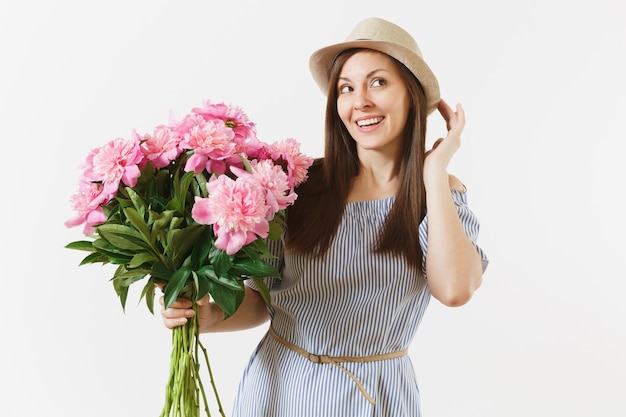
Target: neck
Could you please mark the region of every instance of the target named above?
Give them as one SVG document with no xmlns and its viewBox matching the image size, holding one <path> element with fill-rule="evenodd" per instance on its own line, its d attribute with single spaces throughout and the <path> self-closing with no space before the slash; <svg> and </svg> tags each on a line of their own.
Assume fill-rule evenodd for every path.
<svg viewBox="0 0 626 417">
<path fill-rule="evenodd" d="M 398 185 L 398 179 L 397 174 L 391 166 L 383 166 L 372 169 L 372 167 L 362 166 L 359 173 L 354 179 L 348 197 L 348 201 L 360 201 L 381 199 L 393 196 L 395 196 Z"/>
</svg>

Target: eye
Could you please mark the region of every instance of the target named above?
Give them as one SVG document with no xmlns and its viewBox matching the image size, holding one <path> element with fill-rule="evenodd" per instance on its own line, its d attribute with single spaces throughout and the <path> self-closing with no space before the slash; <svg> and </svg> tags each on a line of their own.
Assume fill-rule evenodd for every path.
<svg viewBox="0 0 626 417">
<path fill-rule="evenodd" d="M 387 85 L 387 81 L 385 79 L 381 78 L 377 78 L 373 80 L 371 84 L 372 87 L 382 87 Z"/>
<path fill-rule="evenodd" d="M 338 87 L 339 94 L 343 94 L 348 93 L 354 90 L 348 85 L 342 85 Z"/>
</svg>

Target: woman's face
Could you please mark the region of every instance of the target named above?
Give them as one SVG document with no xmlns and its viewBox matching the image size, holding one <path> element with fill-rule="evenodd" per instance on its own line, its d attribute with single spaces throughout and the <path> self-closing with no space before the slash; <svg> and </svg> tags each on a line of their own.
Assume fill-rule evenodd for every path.
<svg viewBox="0 0 626 417">
<path fill-rule="evenodd" d="M 395 156 L 399 151 L 402 141 L 401 137 L 406 123 L 410 104 L 410 100 L 408 90 L 394 61 L 385 54 L 373 51 L 360 51 L 349 58 L 341 69 L 337 86 L 337 109 L 340 118 L 357 144 L 359 151 L 372 150 Z"/>
</svg>

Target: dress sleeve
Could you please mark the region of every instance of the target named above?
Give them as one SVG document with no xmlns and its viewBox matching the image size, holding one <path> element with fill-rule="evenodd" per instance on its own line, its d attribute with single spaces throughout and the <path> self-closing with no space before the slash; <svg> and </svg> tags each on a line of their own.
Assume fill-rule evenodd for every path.
<svg viewBox="0 0 626 417">
<path fill-rule="evenodd" d="M 481 259 L 482 267 L 482 271 L 485 271 L 489 263 L 489 261 L 484 251 L 477 243 L 479 233 L 480 225 L 477 217 L 470 209 L 467 203 L 467 196 L 465 191 L 451 190 L 453 200 L 460 220 L 466 234 L 474 245 Z M 422 267 L 425 274 L 426 257 L 428 242 L 427 243 L 428 228 L 428 215 L 426 215 L 419 226 L 419 239 L 423 254 L 422 263 Z"/>
</svg>

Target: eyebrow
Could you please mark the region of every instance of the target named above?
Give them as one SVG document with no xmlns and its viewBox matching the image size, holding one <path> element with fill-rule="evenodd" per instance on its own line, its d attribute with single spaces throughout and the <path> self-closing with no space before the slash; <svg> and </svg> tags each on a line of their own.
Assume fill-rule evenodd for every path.
<svg viewBox="0 0 626 417">
<path fill-rule="evenodd" d="M 366 78 L 370 78 L 376 73 L 380 71 L 382 71 L 389 72 L 389 71 L 383 68 L 377 68 L 379 69 L 375 69 L 366 74 Z M 345 77 L 339 77 L 338 81 L 339 80 L 351 81 L 349 78 Z"/>
</svg>

